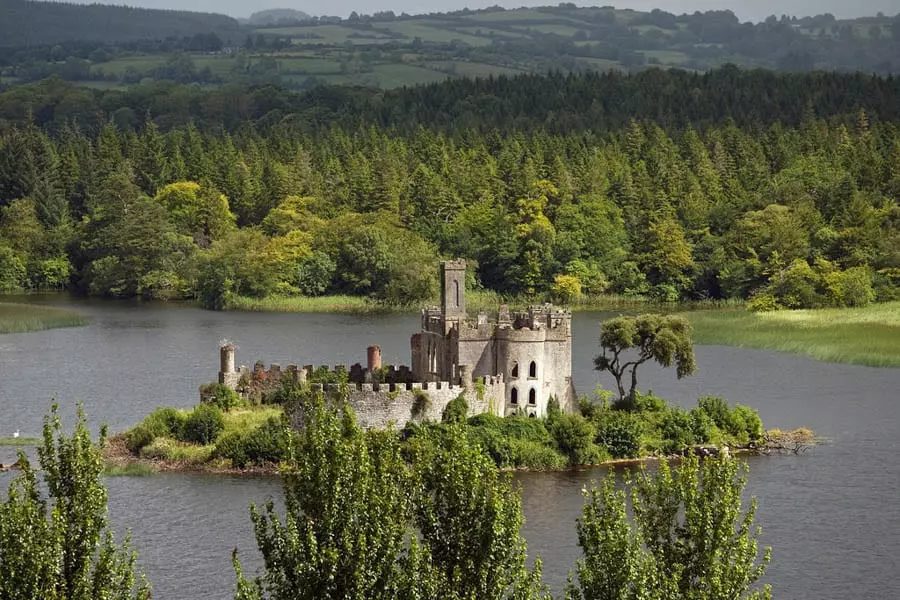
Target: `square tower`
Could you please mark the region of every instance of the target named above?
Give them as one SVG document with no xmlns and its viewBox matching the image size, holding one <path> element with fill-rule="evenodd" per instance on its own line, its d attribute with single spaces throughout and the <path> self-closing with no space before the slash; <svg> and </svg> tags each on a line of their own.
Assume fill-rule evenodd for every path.
<svg viewBox="0 0 900 600">
<path fill-rule="evenodd" d="M 466 262 L 461 259 L 441 262 L 441 309 L 442 317 L 445 323 L 445 331 L 449 328 L 446 322 L 458 322 L 466 319 L 465 288 Z"/>
</svg>

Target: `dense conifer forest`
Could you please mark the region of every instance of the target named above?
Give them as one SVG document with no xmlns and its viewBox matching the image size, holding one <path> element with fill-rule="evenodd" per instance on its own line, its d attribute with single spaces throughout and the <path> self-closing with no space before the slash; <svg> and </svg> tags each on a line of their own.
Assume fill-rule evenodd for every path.
<svg viewBox="0 0 900 600">
<path fill-rule="evenodd" d="M 435 293 L 431 264 L 441 256 L 462 256 L 474 263 L 477 283 L 500 293 L 554 296 L 613 293 L 663 299 L 748 298 L 762 308 L 860 304 L 897 297 L 900 274 L 900 143 L 896 78 L 816 73 L 793 75 L 725 68 L 706 75 L 653 71 L 632 75 L 555 75 L 461 81 L 391 92 L 327 87 L 300 95 L 269 87 L 235 87 L 208 91 L 157 83 L 124 91 L 89 91 L 56 80 L 6 91 L 0 98 L 0 287 L 67 287 L 90 294 L 123 297 L 198 298 L 208 307 L 225 308 L 235 296 L 355 294 L 398 303 L 419 302 Z"/>
</svg>

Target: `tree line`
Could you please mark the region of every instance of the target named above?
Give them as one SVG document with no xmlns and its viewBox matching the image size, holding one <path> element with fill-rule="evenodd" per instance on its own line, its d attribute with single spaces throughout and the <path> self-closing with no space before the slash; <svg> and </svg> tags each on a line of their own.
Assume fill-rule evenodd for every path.
<svg viewBox="0 0 900 600">
<path fill-rule="evenodd" d="M 753 298 L 759 308 L 860 305 L 896 297 L 900 276 L 900 141 L 896 121 L 859 108 L 846 115 L 837 109 L 848 101 L 835 97 L 837 115 L 821 118 L 809 112 L 796 123 L 738 123 L 731 119 L 681 128 L 635 118 L 604 134 L 572 128 L 559 134 L 527 125 L 508 132 L 417 127 L 410 130 L 382 126 L 377 116 L 356 126 L 335 124 L 311 129 L 307 121 L 274 110 L 260 122 L 231 131 L 186 125 L 161 129 L 151 117 L 135 129 L 115 124 L 120 108 L 98 129 L 35 122 L 4 125 L 0 132 L 0 287 L 67 288 L 114 297 L 199 298 L 207 307 L 224 308 L 234 296 L 350 294 L 375 297 L 396 304 L 421 302 L 435 294 L 434 265 L 440 256 L 463 256 L 475 265 L 472 283 L 505 294 L 572 296 L 609 293 L 651 297 L 659 300 Z M 524 77 L 502 85 L 523 84 L 508 95 L 513 106 L 536 81 Z M 175 87 L 169 100 L 176 103 L 183 88 Z M 407 91 L 406 99 L 428 90 Z"/>
<path fill-rule="evenodd" d="M 122 91 L 82 88 L 54 78 L 0 92 L 0 123 L 20 124 L 30 122 L 56 134 L 73 121 L 93 136 L 111 119 L 121 130 L 141 130 L 148 114 L 162 131 L 193 124 L 201 130 L 237 132 L 251 126 L 261 132 L 288 128 L 306 133 L 337 127 L 350 130 L 373 126 L 409 134 L 420 128 L 437 130 L 461 137 L 474 130 L 484 135 L 541 132 L 560 135 L 590 132 L 599 135 L 619 131 L 632 120 L 651 121 L 670 132 L 691 127 L 700 130 L 732 121 L 737 127 L 759 129 L 778 123 L 791 128 L 814 118 L 853 117 L 863 108 L 872 120 L 895 123 L 900 117 L 900 77 L 820 72 L 784 73 L 762 70 L 744 70 L 728 65 L 706 73 L 653 69 L 630 75 L 619 72 L 504 76 L 455 80 L 387 91 L 361 87 L 321 86 L 299 94 L 273 85 L 236 84 L 210 89 L 162 81 L 134 86 Z"/>
</svg>

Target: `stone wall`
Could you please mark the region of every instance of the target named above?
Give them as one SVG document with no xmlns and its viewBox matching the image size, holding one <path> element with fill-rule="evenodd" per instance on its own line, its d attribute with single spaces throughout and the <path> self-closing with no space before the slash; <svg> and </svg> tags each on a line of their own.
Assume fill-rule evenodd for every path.
<svg viewBox="0 0 900 600">
<path fill-rule="evenodd" d="M 407 422 L 440 421 L 444 410 L 449 402 L 463 394 L 468 404 L 469 416 L 485 413 L 501 415 L 505 386 L 501 377 L 483 378 L 467 388 L 448 382 L 431 382 L 400 384 L 350 384 L 348 402 L 355 412 L 358 423 L 363 427 L 382 429 L 391 425 L 401 429 Z M 331 400 L 340 399 L 341 386 L 336 384 L 310 384 L 312 391 L 321 391 Z"/>
</svg>

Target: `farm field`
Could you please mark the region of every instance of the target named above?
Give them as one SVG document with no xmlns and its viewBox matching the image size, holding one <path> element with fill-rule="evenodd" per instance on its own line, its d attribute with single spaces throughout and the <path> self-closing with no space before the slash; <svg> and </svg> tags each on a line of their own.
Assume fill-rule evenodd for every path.
<svg viewBox="0 0 900 600">
<path fill-rule="evenodd" d="M 275 84 L 301 90 L 320 82 L 390 88 L 440 81 L 447 77 L 472 77 L 584 70 L 629 72 L 654 67 L 683 69 L 700 72 L 729 63 L 752 68 L 815 68 L 823 70 L 855 70 L 864 65 L 863 52 L 869 52 L 867 72 L 900 69 L 900 62 L 884 59 L 890 48 L 876 49 L 895 34 L 890 15 L 833 22 L 824 27 L 814 19 L 783 26 L 799 43 L 820 45 L 819 55 L 767 56 L 772 41 L 761 32 L 758 47 L 734 46 L 720 36 L 705 36 L 705 18 L 718 28 L 723 15 L 700 14 L 682 16 L 607 7 L 557 6 L 506 10 L 492 9 L 412 16 L 365 15 L 336 22 L 297 22 L 288 26 L 247 26 L 243 42 L 214 52 L 187 52 L 179 57 L 176 51 L 138 53 L 129 49 L 97 62 L 82 59 L 77 76 L 68 75 L 68 61 L 47 62 L 33 75 L 10 67 L 0 68 L 0 84 L 11 85 L 38 80 L 54 73 L 94 89 L 127 86 L 151 79 L 172 79 L 206 86 L 237 82 Z M 821 54 L 849 36 L 858 47 L 836 51 L 830 57 Z M 729 26 L 746 27 L 736 21 Z"/>
</svg>

